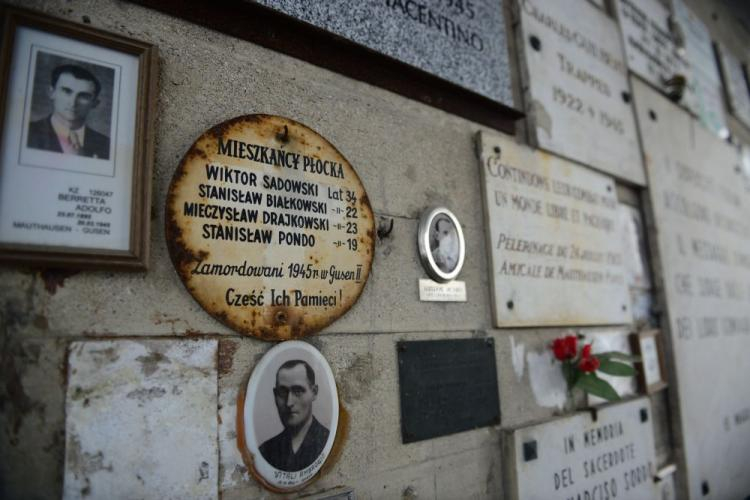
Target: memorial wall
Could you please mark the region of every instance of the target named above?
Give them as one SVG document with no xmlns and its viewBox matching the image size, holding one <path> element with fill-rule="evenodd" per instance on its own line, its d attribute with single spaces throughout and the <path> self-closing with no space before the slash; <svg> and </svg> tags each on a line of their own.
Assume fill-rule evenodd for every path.
<svg viewBox="0 0 750 500">
<path fill-rule="evenodd" d="M 2 160 L 0 167 L 0 450 L 0 498 L 290 498 L 717 499 L 750 497 L 750 400 L 743 388 L 749 373 L 743 358 L 750 338 L 750 165 L 749 15 L 725 2 L 694 0 L 393 0 L 350 2 L 249 0 L 232 2 L 10 0 L 5 6 L 0 81 Z"/>
</svg>

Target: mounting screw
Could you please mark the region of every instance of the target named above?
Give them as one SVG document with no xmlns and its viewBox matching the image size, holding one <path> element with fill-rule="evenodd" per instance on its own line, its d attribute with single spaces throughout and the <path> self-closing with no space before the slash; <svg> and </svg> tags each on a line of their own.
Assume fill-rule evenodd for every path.
<svg viewBox="0 0 750 500">
<path fill-rule="evenodd" d="M 289 135 L 288 126 L 284 124 L 283 131 L 284 132 L 280 131 L 276 134 L 276 138 L 279 142 L 286 143 L 289 141 Z"/>
<path fill-rule="evenodd" d="M 540 39 L 536 36 L 535 35 L 531 35 L 529 39 L 530 43 L 532 47 L 535 51 L 540 51 L 541 49 L 541 43 Z"/>
</svg>

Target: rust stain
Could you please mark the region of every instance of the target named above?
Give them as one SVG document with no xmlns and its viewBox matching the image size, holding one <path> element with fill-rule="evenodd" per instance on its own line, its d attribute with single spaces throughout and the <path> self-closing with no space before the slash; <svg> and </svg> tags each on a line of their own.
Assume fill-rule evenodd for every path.
<svg viewBox="0 0 750 500">
<path fill-rule="evenodd" d="M 42 280 L 43 280 L 46 291 L 52 295 L 56 293 L 57 289 L 64 286 L 64 281 L 68 278 L 79 273 L 79 270 L 61 269 L 42 269 L 39 274 Z"/>
<path fill-rule="evenodd" d="M 221 376 L 228 374 L 232 368 L 235 354 L 240 345 L 237 341 L 229 340 L 220 340 L 218 348 L 218 374 Z"/>
<path fill-rule="evenodd" d="M 217 124 L 203 134 L 186 153 L 175 172 L 168 192 L 165 210 L 165 232 L 170 258 L 185 287 L 197 302 L 216 319 L 233 330 L 267 340 L 282 340 L 303 337 L 321 330 L 347 312 L 358 299 L 370 274 L 374 252 L 374 234 L 372 209 L 360 178 L 346 159 L 334 146 L 303 124 L 283 117 L 267 115 L 244 115 Z M 352 254 L 345 247 L 338 252 L 355 261 L 361 273 L 361 279 L 355 282 L 344 280 L 332 284 L 322 281 L 320 287 L 326 290 L 315 290 L 316 284 L 305 285 L 306 294 L 337 297 L 336 305 L 324 304 L 310 305 L 285 303 L 283 307 L 269 304 L 269 296 L 263 306 L 231 304 L 225 296 L 229 289 L 236 286 L 211 274 L 209 279 L 205 274 L 193 271 L 199 263 L 223 265 L 224 250 L 234 256 L 238 250 L 237 244 L 229 240 L 208 240 L 199 235 L 198 222 L 181 213 L 185 202 L 197 199 L 196 183 L 206 181 L 200 170 L 206 161 L 214 161 L 213 155 L 217 153 L 216 140 L 228 137 L 245 142 L 278 148 L 281 141 L 289 151 L 314 157 L 325 157 L 341 163 L 346 173 L 340 185 L 357 193 L 361 220 L 360 226 L 359 249 Z M 332 249 L 317 247 L 306 257 L 322 269 L 339 263 Z M 253 248 L 255 254 L 272 253 L 277 250 L 273 243 Z M 284 285 L 290 278 L 279 278 L 275 288 L 291 291 Z M 258 170 L 255 162 L 243 159 L 243 166 Z M 318 144 L 325 145 L 325 154 L 309 150 L 314 147 L 321 148 Z M 247 287 L 259 289 L 259 283 L 250 281 Z M 229 222 L 221 222 L 227 227 L 235 225 Z M 248 226 L 252 231 L 257 226 Z M 219 157 L 217 164 L 223 163 Z"/>
</svg>

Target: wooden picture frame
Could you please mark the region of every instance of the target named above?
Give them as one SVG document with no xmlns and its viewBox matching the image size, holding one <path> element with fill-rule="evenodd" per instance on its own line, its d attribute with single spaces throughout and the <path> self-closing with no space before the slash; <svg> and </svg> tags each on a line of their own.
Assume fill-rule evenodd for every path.
<svg viewBox="0 0 750 500">
<path fill-rule="evenodd" d="M 146 270 L 149 256 L 150 213 L 158 52 L 154 45 L 12 6 L 1 9 L 3 28 L 0 64 L 0 263 L 39 267 L 94 269 Z"/>
<path fill-rule="evenodd" d="M 638 381 L 641 391 L 647 394 L 652 394 L 666 388 L 668 384 L 665 379 L 666 375 L 663 350 L 659 339 L 661 334 L 659 330 L 655 329 L 650 329 L 632 333 L 630 337 L 633 354 L 640 357 L 640 361 L 635 363 Z"/>
</svg>

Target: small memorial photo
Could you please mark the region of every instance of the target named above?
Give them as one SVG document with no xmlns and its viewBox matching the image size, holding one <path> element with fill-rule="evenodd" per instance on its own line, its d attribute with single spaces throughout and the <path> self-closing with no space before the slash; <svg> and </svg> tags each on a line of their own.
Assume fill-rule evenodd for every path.
<svg viewBox="0 0 750 500">
<path fill-rule="evenodd" d="M 434 208 L 425 212 L 421 218 L 418 232 L 420 255 L 424 267 L 433 280 L 444 283 L 452 280 L 459 274 L 464 260 L 465 245 L 462 230 L 456 217 L 447 208 Z"/>
<path fill-rule="evenodd" d="M 27 126 L 25 147 L 75 157 L 84 157 L 100 160 L 100 171 L 87 173 L 113 176 L 114 162 L 110 161 L 112 144 L 117 138 L 112 136 L 113 126 L 113 96 L 115 92 L 115 75 L 119 67 L 60 53 L 48 47 L 32 50 L 33 62 L 26 97 L 31 99 L 25 122 Z M 38 165 L 27 165 L 47 168 L 79 171 L 79 163 L 72 159 L 52 156 L 53 161 L 40 161 Z"/>
<path fill-rule="evenodd" d="M 651 394 L 667 387 L 666 376 L 663 354 L 660 347 L 660 331 L 653 329 L 651 330 L 645 330 L 631 334 L 631 344 L 633 348 L 633 354 L 640 357 L 640 362 L 637 363 L 639 385 L 642 392 Z"/>
<path fill-rule="evenodd" d="M 53 267 L 144 270 L 147 266 L 149 241 L 151 174 L 153 159 L 153 134 L 158 54 L 154 45 L 39 13 L 13 7 L 2 7 L 0 11 L 4 20 L 3 51 L 0 64 L 0 117 L 0 261 L 22 265 L 47 265 Z"/>
<path fill-rule="evenodd" d="M 247 385 L 243 409 L 242 421 L 238 423 L 239 446 L 249 468 L 257 479 L 268 488 L 275 491 L 292 491 L 302 488 L 312 481 L 331 453 L 338 428 L 339 404 L 335 381 L 329 365 L 321 353 L 311 345 L 300 341 L 285 341 L 268 351 L 254 369 Z"/>
</svg>

